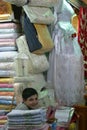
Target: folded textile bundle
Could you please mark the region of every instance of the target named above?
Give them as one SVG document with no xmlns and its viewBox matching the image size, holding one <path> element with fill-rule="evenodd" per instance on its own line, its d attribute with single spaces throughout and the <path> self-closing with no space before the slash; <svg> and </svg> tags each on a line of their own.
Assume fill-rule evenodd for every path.
<svg viewBox="0 0 87 130">
<path fill-rule="evenodd" d="M 14 70 L 14 62 L 0 62 L 0 70 Z"/>
<path fill-rule="evenodd" d="M 0 77 L 12 77 L 16 76 L 16 72 L 13 70 L 0 70 Z"/>
<path fill-rule="evenodd" d="M 19 23 L 15 22 L 2 22 L 0 25 L 0 29 L 20 29 L 21 28 Z"/>
<path fill-rule="evenodd" d="M 15 41 L 13 38 L 14 41 L 8 41 L 11 39 L 7 39 L 3 40 L 5 39 L 0 39 L 0 48 L 3 47 L 15 47 L 16 46 Z"/>
<path fill-rule="evenodd" d="M 3 105 L 12 105 L 10 104 L 16 105 L 16 101 L 9 100 L 5 100 L 4 98 L 4 100 L 0 99 L 0 104 Z"/>
<path fill-rule="evenodd" d="M 0 88 L 0 91 L 10 91 L 8 92 L 13 91 L 14 91 L 14 88 Z M 0 95 L 0 97 L 1 97 L 1 96 Z"/>
<path fill-rule="evenodd" d="M 3 33 L 1 34 L 6 33 L 16 33 L 21 31 L 21 30 L 13 28 L 8 28 L 10 29 L 6 28 L 2 29 L 4 28 L 0 28 L 0 33 Z"/>
<path fill-rule="evenodd" d="M 0 52 L 13 51 L 17 51 L 17 47 L 15 46 L 11 47 L 13 46 L 9 47 L 10 46 L 7 47 L 3 46 L 5 47 L 0 47 Z"/>
<path fill-rule="evenodd" d="M 3 96 L 14 96 L 14 92 L 1 92 L 0 90 L 0 95 Z"/>
<path fill-rule="evenodd" d="M 52 7 L 56 5 L 59 0 L 30 0 L 28 4 L 30 6 L 38 6 L 41 7 L 39 6 L 44 7 Z"/>
<path fill-rule="evenodd" d="M 12 42 L 10 43 L 15 43 L 16 39 L 14 38 L 10 38 L 6 39 L 4 38 L 0 38 L 0 46 L 2 46 L 5 41 L 5 43 Z M 7 43 L 7 45 L 8 45 L 8 44 Z"/>
<path fill-rule="evenodd" d="M 50 8 L 42 7 L 35 7 L 31 6 L 31 7 L 27 5 L 23 6 L 24 11 L 30 20 L 31 23 L 46 24 L 50 24 L 54 22 L 55 20 L 55 18 Z"/>
<path fill-rule="evenodd" d="M 10 105 L 0 104 L 0 110 L 5 110 L 9 111 L 15 108 L 17 106 L 13 105 Z"/>
<path fill-rule="evenodd" d="M 21 35 L 20 33 L 7 33 L 7 34 L 5 34 L 3 33 L 3 34 L 0 34 L 0 38 L 4 39 L 3 38 L 18 38 Z M 3 34 L 4 34 L 4 35 Z"/>
<path fill-rule="evenodd" d="M 10 3 L 18 6 L 22 6 L 26 4 L 27 2 L 28 4 L 28 0 L 5 0 L 3 1 L 10 2 Z"/>
<path fill-rule="evenodd" d="M 1 83 L 0 84 L 0 88 L 13 88 L 13 84 L 3 83 L 5 82 Z"/>
<path fill-rule="evenodd" d="M 24 67 L 24 72 L 25 70 L 24 74 L 26 75 L 26 74 L 30 75 L 27 73 L 40 73 L 48 70 L 49 66 L 49 63 L 47 59 L 46 55 L 42 54 L 44 55 L 39 55 L 31 53 L 29 49 L 25 35 L 23 35 L 19 37 L 16 41 L 17 46 L 20 53 L 24 53 L 27 57 L 27 59 L 24 59 L 27 61 L 23 61 L 22 59 L 22 63 Z M 21 56 L 22 55 L 19 55 L 19 60 Z"/>
<path fill-rule="evenodd" d="M 12 78 L 0 78 L 0 84 L 3 83 L 13 83 L 14 81 L 14 79 Z"/>
<path fill-rule="evenodd" d="M 5 2 L 1 0 L 0 3 L 0 20 L 6 19 L 10 19 L 12 12 L 12 7 L 10 3 Z"/>
<path fill-rule="evenodd" d="M 0 96 L 0 99 L 11 100 L 13 99 L 13 96 Z"/>
<path fill-rule="evenodd" d="M 7 121 L 7 117 L 6 114 L 10 111 L 4 110 L 0 110 L 0 130 L 2 128 Z"/>
<path fill-rule="evenodd" d="M 0 110 L 0 116 L 2 116 L 6 115 L 9 111 L 5 110 Z"/>
<path fill-rule="evenodd" d="M 0 52 L 0 61 L 3 62 L 9 62 L 7 61 L 11 62 L 9 61 L 14 61 L 14 58 L 17 56 L 18 52 L 16 51 L 9 51 L 7 52 Z"/>
<path fill-rule="evenodd" d="M 8 124 L 8 128 L 10 128 L 14 127 L 18 128 L 22 126 L 28 127 L 26 126 L 31 125 L 32 125 L 32 127 L 35 125 L 40 125 L 45 123 L 46 121 L 46 109 L 40 108 L 41 109 L 29 110 L 13 110 L 9 113 L 7 114 Z"/>
</svg>

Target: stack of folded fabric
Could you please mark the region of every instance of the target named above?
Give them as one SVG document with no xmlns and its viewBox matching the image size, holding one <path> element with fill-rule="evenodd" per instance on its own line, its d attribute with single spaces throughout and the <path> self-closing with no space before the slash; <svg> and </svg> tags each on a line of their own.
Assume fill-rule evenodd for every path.
<svg viewBox="0 0 87 130">
<path fill-rule="evenodd" d="M 37 55 L 43 54 L 49 52 L 54 48 L 54 44 L 53 42 L 49 31 L 47 25 L 51 25 L 55 20 L 55 18 L 51 9 L 57 4 L 58 0 L 50 0 L 44 1 L 46 0 L 41 1 L 39 0 L 35 1 L 31 0 L 30 2 L 29 0 L 29 4 L 23 6 L 23 9 L 25 13 L 24 16 L 24 20 L 23 24 L 24 22 L 23 28 L 24 26 L 24 32 L 26 37 L 27 43 L 29 47 L 30 52 L 34 53 L 35 54 L 39 54 Z"/>
<path fill-rule="evenodd" d="M 15 107 L 16 103 L 13 97 L 14 97 L 14 89 L 13 84 L 4 83 L 0 83 L 0 110 L 9 110 Z"/>
<path fill-rule="evenodd" d="M 0 110 L 0 128 L 4 126 L 4 125 L 7 121 L 7 117 L 6 114 L 10 111 L 4 110 Z"/>
<path fill-rule="evenodd" d="M 29 111 L 25 110 L 13 110 L 9 113 L 7 114 L 8 124 L 8 128 L 9 130 L 12 129 L 16 129 L 16 130 L 20 128 L 23 128 L 21 129 L 25 128 L 29 128 L 30 130 L 30 127 L 34 128 L 38 127 L 36 128 L 43 126 L 41 125 L 45 124 L 46 120 L 46 109 L 40 108 L 42 109 L 28 110 Z"/>
<path fill-rule="evenodd" d="M 13 98 L 14 98 L 14 76 L 16 75 L 15 66 L 15 58 L 18 54 L 18 52 L 16 44 L 16 38 L 17 38 L 21 35 L 22 29 L 21 31 L 21 26 L 19 22 L 20 21 L 15 20 L 14 15 L 14 13 L 12 9 L 12 5 L 10 3 L 6 2 L 5 2 L 2 0 L 0 0 L 0 110 L 9 111 L 15 107 L 16 105 L 16 103 Z M 0 125 L 4 124 L 6 121 L 7 120 L 3 121 L 3 119 L 1 116 L 2 121 L 0 121 Z"/>
<path fill-rule="evenodd" d="M 14 62 L 13 64 L 14 58 L 17 54 L 17 48 L 15 42 L 16 38 L 21 35 L 21 28 L 19 23 L 15 22 L 12 21 L 16 18 L 12 17 L 9 17 L 14 13 L 13 12 L 11 4 L 3 1 L 0 1 L 0 77 L 13 77 L 15 75 L 14 66 Z M 6 16 L 10 16 L 8 17 Z"/>
</svg>

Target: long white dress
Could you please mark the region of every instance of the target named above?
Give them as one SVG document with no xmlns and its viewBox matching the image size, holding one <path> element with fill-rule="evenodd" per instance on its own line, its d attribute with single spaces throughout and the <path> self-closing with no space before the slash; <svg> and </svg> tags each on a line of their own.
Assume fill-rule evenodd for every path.
<svg viewBox="0 0 87 130">
<path fill-rule="evenodd" d="M 67 0 L 60 0 L 58 4 L 54 9 L 54 14 L 56 18 L 56 20 L 54 24 L 54 29 L 52 33 L 52 37 L 54 42 L 55 47 L 52 51 L 49 56 L 49 62 L 50 66 L 47 75 L 47 81 L 49 85 L 53 86 L 54 90 L 55 90 L 56 98 L 60 104 L 71 106 L 75 104 L 79 104 L 79 103 L 83 104 L 84 102 L 83 96 L 84 90 L 84 77 L 83 60 L 83 56 L 81 52 L 81 50 L 79 46 L 77 36 L 73 38 L 72 39 L 72 34 L 76 33 L 71 23 L 70 22 L 71 18 L 74 13 L 74 12 L 71 6 L 65 1 Z"/>
</svg>

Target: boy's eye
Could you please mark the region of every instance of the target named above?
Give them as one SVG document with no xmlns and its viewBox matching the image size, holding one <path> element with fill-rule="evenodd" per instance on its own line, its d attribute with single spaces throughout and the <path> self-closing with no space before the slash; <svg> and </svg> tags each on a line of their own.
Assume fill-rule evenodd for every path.
<svg viewBox="0 0 87 130">
<path fill-rule="evenodd" d="M 29 101 L 33 101 L 33 99 L 29 99 Z"/>
<path fill-rule="evenodd" d="M 32 99 L 32 98 L 28 100 L 31 101 L 38 100 L 38 98 Z"/>
</svg>

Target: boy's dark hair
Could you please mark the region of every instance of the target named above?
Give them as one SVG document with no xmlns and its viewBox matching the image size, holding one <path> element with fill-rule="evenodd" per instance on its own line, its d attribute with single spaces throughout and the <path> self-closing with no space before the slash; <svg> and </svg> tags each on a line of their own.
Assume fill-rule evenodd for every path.
<svg viewBox="0 0 87 130">
<path fill-rule="evenodd" d="M 25 88 L 22 93 L 22 98 L 26 100 L 28 98 L 36 94 L 37 95 L 38 95 L 37 91 L 33 88 Z"/>
</svg>

